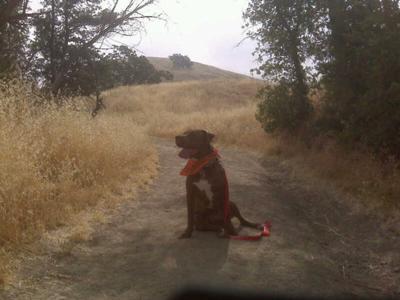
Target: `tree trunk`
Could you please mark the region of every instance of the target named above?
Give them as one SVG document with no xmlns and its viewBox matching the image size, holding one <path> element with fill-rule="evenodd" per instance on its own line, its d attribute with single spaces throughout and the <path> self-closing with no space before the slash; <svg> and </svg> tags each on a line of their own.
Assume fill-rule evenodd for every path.
<svg viewBox="0 0 400 300">
<path fill-rule="evenodd" d="M 56 20 L 55 11 L 55 0 L 51 0 L 51 17 L 50 32 L 51 30 L 49 44 L 50 42 L 50 62 L 51 76 L 51 80 L 52 92 L 54 96 L 57 96 L 58 89 L 55 89 L 56 73 L 57 67 L 55 61 L 55 38 L 56 40 L 55 33 Z"/>
<path fill-rule="evenodd" d="M 346 42 L 344 36 L 345 36 L 346 28 L 344 17 L 345 9 L 345 4 L 344 0 L 327 0 L 328 11 L 329 15 L 329 22 L 331 33 L 331 45 L 332 51 L 335 61 L 335 71 L 334 69 L 335 77 L 338 79 L 345 77 L 346 71 L 346 63 L 345 65 L 346 53 L 345 47 Z"/>
<path fill-rule="evenodd" d="M 275 5 L 278 17 L 282 25 L 285 29 L 288 36 L 287 46 L 288 48 L 288 54 L 294 68 L 294 81 L 292 86 L 293 92 L 296 96 L 296 102 L 297 110 L 301 119 L 305 118 L 308 112 L 307 102 L 308 100 L 308 89 L 305 72 L 301 60 L 299 47 L 300 47 L 299 33 L 298 32 L 300 24 L 296 24 L 292 26 L 288 23 L 282 10 L 279 0 L 275 0 Z M 302 9 L 301 5 L 300 7 L 296 7 L 296 10 Z M 297 11 L 298 16 L 301 12 Z"/>
</svg>

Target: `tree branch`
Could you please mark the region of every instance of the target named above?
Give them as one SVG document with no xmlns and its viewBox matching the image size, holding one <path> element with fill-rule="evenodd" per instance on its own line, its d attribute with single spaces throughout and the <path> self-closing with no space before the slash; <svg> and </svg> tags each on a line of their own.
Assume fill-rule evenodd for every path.
<svg viewBox="0 0 400 300">
<path fill-rule="evenodd" d="M 122 12 L 119 13 L 119 17 L 114 20 L 107 26 L 102 26 L 101 30 L 93 37 L 87 42 L 82 47 L 87 47 L 92 45 L 101 39 L 112 33 L 118 33 L 117 28 L 123 25 L 129 21 L 139 20 L 144 19 L 159 19 L 161 15 L 144 15 L 140 13 L 141 10 L 155 2 L 155 0 L 144 0 L 139 2 L 133 10 L 132 8 L 135 2 L 134 0 L 131 0 Z M 113 8 L 115 10 L 116 3 Z M 119 0 L 115 0 L 116 2 Z"/>
</svg>

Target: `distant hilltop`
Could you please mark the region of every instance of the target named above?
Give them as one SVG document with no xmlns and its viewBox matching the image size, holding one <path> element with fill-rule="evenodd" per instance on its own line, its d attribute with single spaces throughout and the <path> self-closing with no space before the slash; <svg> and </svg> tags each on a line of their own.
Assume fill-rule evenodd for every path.
<svg viewBox="0 0 400 300">
<path fill-rule="evenodd" d="M 251 77 L 241 74 L 221 69 L 208 65 L 200 63 L 193 62 L 193 66 L 189 69 L 178 69 L 174 68 L 172 62 L 169 58 L 157 57 L 147 57 L 151 64 L 153 64 L 156 69 L 170 71 L 174 76 L 174 81 L 200 80 L 225 79 L 250 79 Z"/>
</svg>

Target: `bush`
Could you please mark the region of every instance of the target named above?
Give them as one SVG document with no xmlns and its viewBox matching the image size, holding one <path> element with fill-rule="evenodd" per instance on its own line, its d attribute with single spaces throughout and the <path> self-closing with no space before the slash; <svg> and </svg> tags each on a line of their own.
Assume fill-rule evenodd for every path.
<svg viewBox="0 0 400 300">
<path fill-rule="evenodd" d="M 258 96 L 262 99 L 258 105 L 258 109 L 256 114 L 256 118 L 262 125 L 265 131 L 271 133 L 277 130 L 281 130 L 291 132 L 293 132 L 300 127 L 310 113 L 312 108 L 308 101 L 308 99 L 293 92 L 288 83 L 282 82 L 277 85 L 264 88 L 260 91 Z"/>
</svg>

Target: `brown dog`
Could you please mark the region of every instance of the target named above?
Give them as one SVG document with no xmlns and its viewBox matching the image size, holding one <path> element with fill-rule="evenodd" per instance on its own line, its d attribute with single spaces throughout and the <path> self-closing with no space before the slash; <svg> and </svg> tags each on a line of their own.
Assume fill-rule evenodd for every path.
<svg viewBox="0 0 400 300">
<path fill-rule="evenodd" d="M 191 130 L 175 137 L 176 145 L 182 149 L 179 155 L 182 158 L 191 160 L 194 166 L 186 175 L 187 213 L 188 218 L 186 231 L 179 238 L 190 238 L 194 229 L 204 231 L 218 231 L 223 236 L 238 235 L 232 224 L 231 220 L 234 216 L 239 219 L 241 225 L 256 228 L 262 228 L 261 224 L 252 223 L 244 219 L 235 203 L 226 200 L 227 186 L 225 171 L 218 156 L 210 143 L 214 135 L 203 130 Z M 200 167 L 198 163 L 203 164 Z"/>
</svg>

